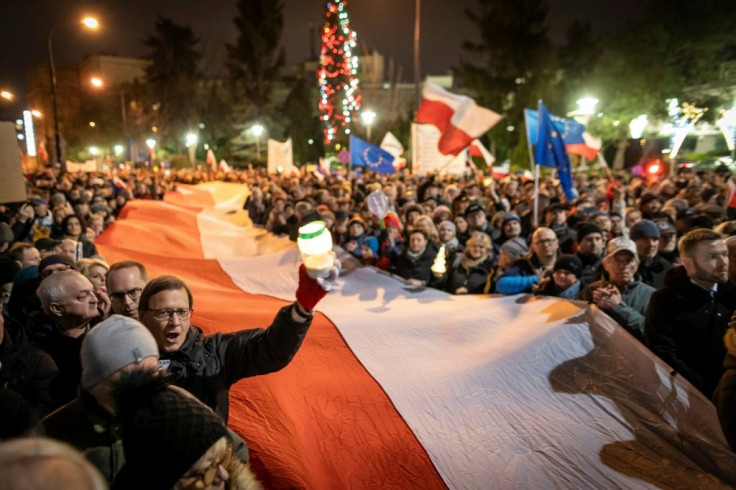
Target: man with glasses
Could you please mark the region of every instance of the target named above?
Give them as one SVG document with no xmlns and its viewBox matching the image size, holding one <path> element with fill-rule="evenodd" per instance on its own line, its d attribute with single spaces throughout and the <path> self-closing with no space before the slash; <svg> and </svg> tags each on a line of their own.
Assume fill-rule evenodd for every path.
<svg viewBox="0 0 736 490">
<path fill-rule="evenodd" d="M 138 305 L 141 293 L 148 280 L 147 272 L 143 264 L 133 261 L 123 261 L 111 265 L 107 275 L 107 289 L 111 302 L 111 306 L 114 313 L 139 320 L 138 309 Z"/>
<path fill-rule="evenodd" d="M 335 268 L 324 286 L 308 276 L 303 265 L 299 273 L 299 286 L 296 293 L 297 300 L 291 305 L 281 308 L 268 329 L 255 328 L 242 330 L 231 333 L 217 333 L 205 336 L 200 328 L 191 325 L 193 301 L 191 290 L 181 279 L 173 276 L 161 276 L 150 281 L 143 290 L 138 303 L 139 320 L 150 330 L 157 342 L 161 355 L 160 362 L 163 368 L 174 375 L 176 384 L 190 392 L 215 411 L 227 424 L 229 401 L 229 387 L 241 379 L 277 371 L 285 367 L 295 355 L 305 337 L 311 322 L 313 309 L 335 280 L 339 269 Z"/>
<path fill-rule="evenodd" d="M 559 240 L 552 228 L 540 227 L 532 234 L 531 252 L 527 256 L 516 261 L 504 271 L 496 286 L 496 292 L 507 295 L 533 292 L 535 285 L 552 274 L 559 248 Z"/>
</svg>

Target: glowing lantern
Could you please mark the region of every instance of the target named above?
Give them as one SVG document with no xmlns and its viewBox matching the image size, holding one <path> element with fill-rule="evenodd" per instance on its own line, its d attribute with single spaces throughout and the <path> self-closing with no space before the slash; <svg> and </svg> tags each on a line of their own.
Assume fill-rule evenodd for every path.
<svg viewBox="0 0 736 490">
<path fill-rule="evenodd" d="M 313 221 L 299 228 L 298 233 L 297 244 L 308 275 L 313 278 L 322 277 L 327 277 L 335 263 L 335 256 L 332 250 L 332 237 L 324 221 Z"/>
</svg>

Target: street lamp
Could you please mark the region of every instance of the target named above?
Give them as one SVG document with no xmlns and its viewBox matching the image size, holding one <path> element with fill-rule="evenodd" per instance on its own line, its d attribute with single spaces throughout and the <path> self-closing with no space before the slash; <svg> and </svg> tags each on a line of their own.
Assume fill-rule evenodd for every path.
<svg viewBox="0 0 736 490">
<path fill-rule="evenodd" d="M 61 157 L 61 144 L 59 124 L 57 97 L 57 83 L 55 67 L 53 58 L 52 37 L 55 30 L 60 27 L 76 24 L 76 21 L 64 22 L 54 25 L 50 30 L 47 39 L 48 58 L 49 68 L 49 74 L 51 83 L 52 101 L 54 125 L 55 151 L 55 160 L 61 164 L 61 172 L 65 172 L 65 166 Z M 91 30 L 96 30 L 99 26 L 99 22 L 93 17 L 86 16 L 81 21 L 82 25 Z"/>
<path fill-rule="evenodd" d="M 595 108 L 599 100 L 593 97 L 585 97 L 576 101 L 578 108 L 578 114 L 584 116 L 589 116 L 595 113 Z"/>
<path fill-rule="evenodd" d="M 14 94 L 11 92 L 6 90 L 2 90 L 1 92 L 0 90 L 0 97 L 9 101 L 12 101 L 14 97 Z"/>
<path fill-rule="evenodd" d="M 93 87 L 98 88 L 102 88 L 104 84 L 103 80 L 101 78 L 97 77 L 91 77 L 90 82 Z"/>
<path fill-rule="evenodd" d="M 260 138 L 263 134 L 265 129 L 261 124 L 254 124 L 251 128 L 251 132 L 256 138 L 256 144 L 257 160 L 261 158 L 260 142 Z"/>
<path fill-rule="evenodd" d="M 374 111 L 369 110 L 361 112 L 361 118 L 363 123 L 366 127 L 366 136 L 368 141 L 371 142 L 371 131 L 372 125 L 375 120 L 377 115 Z"/>
<path fill-rule="evenodd" d="M 197 134 L 189 132 L 185 136 L 185 144 L 188 149 L 189 153 L 189 157 L 190 163 L 195 164 L 195 155 L 197 142 L 198 138 Z"/>
</svg>

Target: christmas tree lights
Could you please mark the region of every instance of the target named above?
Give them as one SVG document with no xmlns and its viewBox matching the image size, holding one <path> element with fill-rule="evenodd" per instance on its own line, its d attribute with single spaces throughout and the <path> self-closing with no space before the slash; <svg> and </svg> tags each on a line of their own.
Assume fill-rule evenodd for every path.
<svg viewBox="0 0 736 490">
<path fill-rule="evenodd" d="M 326 5 L 326 15 L 322 30 L 322 43 L 320 59 L 320 67 L 317 74 L 320 87 L 320 97 L 319 106 L 323 128 L 325 144 L 333 142 L 343 134 L 350 134 L 349 124 L 352 118 L 351 114 L 360 109 L 360 96 L 357 92 L 358 86 L 357 72 L 358 68 L 358 58 L 354 53 L 357 37 L 355 31 L 351 30 L 345 0 L 329 0 Z"/>
</svg>

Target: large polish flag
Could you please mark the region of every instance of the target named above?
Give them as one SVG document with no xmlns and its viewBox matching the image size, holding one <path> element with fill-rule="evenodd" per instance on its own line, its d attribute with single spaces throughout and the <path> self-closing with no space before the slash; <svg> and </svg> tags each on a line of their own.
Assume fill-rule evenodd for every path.
<svg viewBox="0 0 736 490">
<path fill-rule="evenodd" d="M 471 144 L 473 140 L 480 137 L 498 122 L 503 117 L 491 110 L 479 106 L 469 97 L 450 93 L 432 82 L 425 82 L 422 93 L 423 99 L 415 116 L 418 123 L 435 125 L 440 131 L 441 136 L 437 147 L 441 153 L 447 155 L 456 155 Z"/>
<path fill-rule="evenodd" d="M 736 485 L 736 455 L 727 448 L 712 403 L 595 307 L 556 298 L 453 296 L 434 290 L 413 287 L 372 267 L 359 267 L 345 259 L 345 272 L 334 289 L 320 304 L 313 324 L 296 358 L 280 372 L 242 380 L 231 389 L 230 426 L 250 444 L 253 468 L 268 488 L 355 489 L 369 488 L 464 489 L 493 488 L 717 488 Z M 250 227 L 236 198 L 248 192 L 236 184 L 211 184 L 197 187 L 181 186 L 164 201 L 129 201 L 118 220 L 97 239 L 98 248 L 110 262 L 128 259 L 143 261 L 152 276 L 171 272 L 183 278 L 194 292 L 194 323 L 210 333 L 269 325 L 278 308 L 293 301 L 300 256 L 292 242 Z"/>
</svg>

